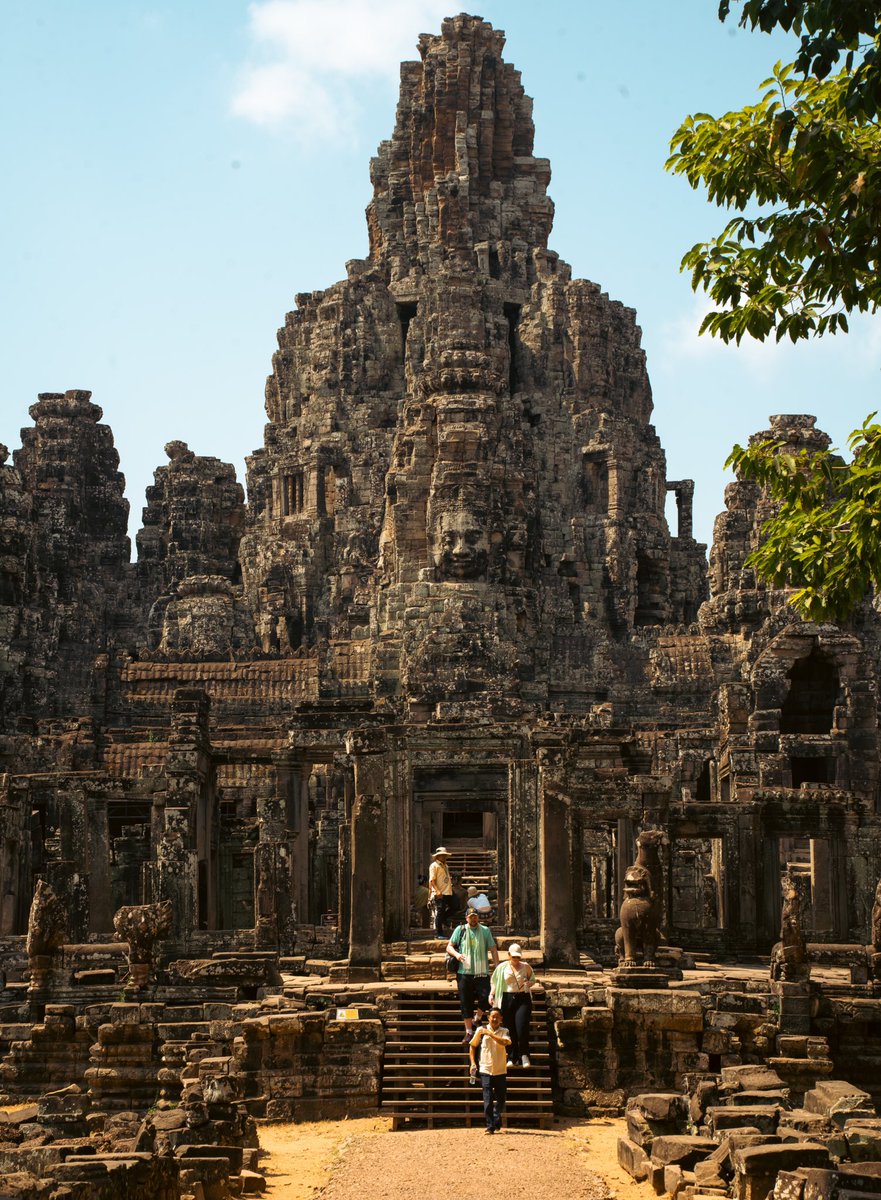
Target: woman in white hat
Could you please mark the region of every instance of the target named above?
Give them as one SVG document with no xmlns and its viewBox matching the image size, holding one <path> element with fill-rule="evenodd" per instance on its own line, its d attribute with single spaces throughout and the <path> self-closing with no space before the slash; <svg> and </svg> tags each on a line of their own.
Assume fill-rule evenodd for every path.
<svg viewBox="0 0 881 1200">
<path fill-rule="evenodd" d="M 511 1038 L 508 1066 L 520 1065 L 525 1068 L 530 1066 L 529 1043 L 532 1008 L 531 989 L 535 982 L 535 975 L 531 966 L 523 960 L 520 944 L 512 943 L 508 948 L 508 959 L 499 963 L 491 978 L 490 1004 L 498 1005 L 502 1012 L 504 1025 L 508 1030 Z"/>
<path fill-rule="evenodd" d="M 428 877 L 429 903 L 434 913 L 434 926 L 436 938 L 446 941 L 444 926 L 453 908 L 453 897 L 452 878 L 448 868 L 449 851 L 443 846 L 439 846 L 433 854 Z"/>
</svg>

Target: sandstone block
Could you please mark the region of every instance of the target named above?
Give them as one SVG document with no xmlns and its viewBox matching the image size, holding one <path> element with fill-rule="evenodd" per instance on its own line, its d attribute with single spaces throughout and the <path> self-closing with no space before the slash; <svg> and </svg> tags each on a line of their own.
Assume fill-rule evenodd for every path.
<svg viewBox="0 0 881 1200">
<path fill-rule="evenodd" d="M 617 1143 L 617 1156 L 619 1165 L 638 1182 L 642 1182 L 648 1179 L 651 1171 L 651 1164 L 649 1158 L 641 1147 L 629 1139 L 619 1137 Z"/>
</svg>

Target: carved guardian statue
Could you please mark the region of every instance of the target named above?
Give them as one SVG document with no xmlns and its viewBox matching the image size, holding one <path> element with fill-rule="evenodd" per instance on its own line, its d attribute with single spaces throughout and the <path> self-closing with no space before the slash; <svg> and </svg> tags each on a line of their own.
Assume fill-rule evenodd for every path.
<svg viewBox="0 0 881 1200">
<path fill-rule="evenodd" d="M 627 870 L 624 877 L 624 896 L 620 910 L 620 926 L 616 933 L 615 945 L 620 967 L 653 966 L 659 938 L 660 907 L 652 883 L 651 875 L 647 868 L 634 863 Z"/>
<path fill-rule="evenodd" d="M 795 880 L 790 871 L 786 870 L 781 877 L 782 904 L 780 941 L 773 948 L 771 958 L 771 978 L 775 980 L 793 981 L 805 978 L 809 973 L 806 941 L 802 927 L 801 900 Z"/>
</svg>

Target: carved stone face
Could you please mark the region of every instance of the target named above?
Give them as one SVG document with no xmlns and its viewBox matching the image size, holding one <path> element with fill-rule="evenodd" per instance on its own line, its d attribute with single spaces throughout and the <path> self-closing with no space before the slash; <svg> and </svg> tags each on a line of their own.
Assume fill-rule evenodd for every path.
<svg viewBox="0 0 881 1200">
<path fill-rule="evenodd" d="M 651 879 L 647 869 L 634 865 L 627 869 L 624 878 L 624 898 L 636 900 L 636 899 L 649 900 L 651 896 Z"/>
<path fill-rule="evenodd" d="M 442 514 L 440 521 L 435 552 L 435 561 L 440 577 L 455 580 L 475 579 L 485 575 L 488 561 L 489 542 L 486 530 L 480 523 L 475 513 L 465 509 Z"/>
</svg>

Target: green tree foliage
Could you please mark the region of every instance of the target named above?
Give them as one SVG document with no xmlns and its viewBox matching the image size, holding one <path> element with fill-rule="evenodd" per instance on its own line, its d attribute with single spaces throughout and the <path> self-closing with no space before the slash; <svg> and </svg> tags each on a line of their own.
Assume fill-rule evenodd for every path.
<svg viewBox="0 0 881 1200">
<path fill-rule="evenodd" d="M 681 261 L 696 290 L 703 289 L 714 303 L 700 330 L 739 344 L 743 336 L 799 339 L 847 330 L 847 313 L 877 311 L 881 297 L 881 4 L 860 0 L 720 0 L 719 17 L 726 21 L 736 3 L 741 27 L 768 32 L 780 28 L 800 38 L 792 63 L 776 65 L 757 102 L 718 118 L 702 112 L 688 117 L 673 136 L 667 168 L 733 214 L 719 235 L 691 248 Z M 768 583 L 796 589 L 790 601 L 808 619 L 843 620 L 871 586 L 881 587 L 881 427 L 870 418 L 848 439 L 853 458 L 846 464 L 833 452 L 791 454 L 774 442 L 734 449 L 726 465 L 767 488 L 780 505 L 778 514 L 764 525 L 762 547 L 748 560 Z"/>
<path fill-rule="evenodd" d="M 796 588 L 789 601 L 805 619 L 842 621 L 861 600 L 871 585 L 881 589 L 881 428 L 872 415 L 848 439 L 853 459 L 846 464 L 834 450 L 791 453 L 780 443 L 768 440 L 745 449 L 736 445 L 727 462 L 741 478 L 749 478 L 768 490 L 781 504 L 778 514 L 765 524 L 762 546 L 747 560 L 771 586 Z"/>
</svg>

